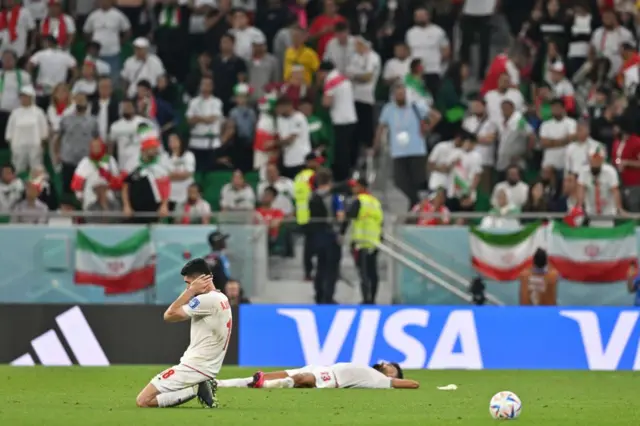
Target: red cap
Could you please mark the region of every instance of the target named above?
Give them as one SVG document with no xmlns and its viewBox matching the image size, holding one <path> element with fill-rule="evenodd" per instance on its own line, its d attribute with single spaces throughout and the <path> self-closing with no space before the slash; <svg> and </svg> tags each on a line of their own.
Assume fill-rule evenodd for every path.
<svg viewBox="0 0 640 426">
<path fill-rule="evenodd" d="M 143 150 L 154 148 L 159 148 L 160 146 L 160 141 L 155 138 L 151 138 L 153 139 L 148 139 L 142 142 L 141 147 L 142 151 Z"/>
</svg>

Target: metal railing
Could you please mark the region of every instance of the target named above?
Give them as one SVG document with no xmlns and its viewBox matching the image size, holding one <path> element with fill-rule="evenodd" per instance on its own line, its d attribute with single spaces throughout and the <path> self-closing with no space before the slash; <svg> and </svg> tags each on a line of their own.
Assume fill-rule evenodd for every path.
<svg viewBox="0 0 640 426">
<path fill-rule="evenodd" d="M 413 270 L 427 279 L 470 304 L 473 300 L 471 295 L 455 286 L 452 285 L 406 257 L 398 253 L 391 248 L 382 243 L 381 243 L 376 246 L 383 253 L 384 253 L 396 261 L 401 263 L 407 267 Z"/>
<path fill-rule="evenodd" d="M 415 258 L 424 264 L 437 271 L 452 281 L 457 283 L 462 286 L 462 288 L 466 290 L 472 277 L 467 278 L 447 268 L 426 256 L 409 244 L 402 241 L 390 235 L 390 232 L 385 232 L 383 237 L 385 242 L 391 245 Z M 490 304 L 504 307 L 505 303 L 495 296 L 485 291 L 485 295 Z"/>
<path fill-rule="evenodd" d="M 45 212 L 25 211 L 19 212 L 0 210 L 0 216 L 9 217 L 44 218 L 101 218 L 114 219 L 147 218 L 182 218 L 187 216 L 194 220 L 203 216 L 188 215 L 178 212 L 170 212 L 166 215 L 162 216 L 155 212 L 134 212 L 130 216 L 121 211 L 107 211 L 103 212 L 83 211 L 49 211 Z M 506 216 L 494 215 L 484 212 L 457 212 L 448 214 L 430 213 L 428 217 L 439 218 L 447 217 L 454 221 L 458 219 L 475 220 L 490 216 L 497 217 L 506 217 L 515 219 L 540 220 L 562 220 L 567 214 L 555 212 L 518 213 Z M 212 212 L 206 216 L 216 220 L 228 220 L 234 223 L 245 221 L 255 221 L 260 216 L 251 210 L 229 211 Z M 410 221 L 420 218 L 419 214 L 409 212 L 405 214 L 386 214 L 385 222 L 400 224 L 406 223 L 410 225 Z M 640 220 L 640 213 L 628 213 L 624 215 L 589 215 L 590 220 Z M 337 222 L 332 219 L 313 219 L 309 222 L 318 223 Z M 292 215 L 282 219 L 282 223 L 295 223 L 296 219 Z"/>
</svg>

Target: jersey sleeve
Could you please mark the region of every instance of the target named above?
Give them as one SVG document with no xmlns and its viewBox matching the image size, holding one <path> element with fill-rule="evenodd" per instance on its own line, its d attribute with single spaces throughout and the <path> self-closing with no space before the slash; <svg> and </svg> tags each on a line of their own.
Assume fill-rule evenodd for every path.
<svg viewBox="0 0 640 426">
<path fill-rule="evenodd" d="M 376 389 L 388 389 L 392 387 L 392 379 L 374 370 L 374 372 L 378 374 L 370 374 L 367 380 L 367 388 Z"/>
<path fill-rule="evenodd" d="M 190 317 L 198 317 L 207 316 L 213 314 L 217 309 L 214 298 L 207 294 L 203 294 L 195 297 L 190 300 L 188 304 L 184 305 L 183 308 L 184 312 Z"/>
</svg>

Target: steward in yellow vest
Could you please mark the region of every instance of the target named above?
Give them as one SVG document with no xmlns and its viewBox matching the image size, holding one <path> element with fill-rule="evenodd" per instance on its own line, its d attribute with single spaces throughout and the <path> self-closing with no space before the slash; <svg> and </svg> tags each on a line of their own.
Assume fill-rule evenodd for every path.
<svg viewBox="0 0 640 426">
<path fill-rule="evenodd" d="M 366 179 L 362 178 L 357 181 L 351 181 L 350 183 L 355 198 L 347 212 L 347 219 L 342 229 L 342 235 L 347 231 L 348 221 L 352 222 L 351 236 L 353 253 L 361 280 L 361 288 L 364 304 L 374 304 L 379 283 L 377 264 L 378 246 L 381 240 L 384 216 L 381 204 L 377 198 L 368 192 L 368 184 Z"/>
<path fill-rule="evenodd" d="M 305 168 L 296 175 L 294 179 L 294 197 L 296 212 L 296 220 L 299 225 L 304 225 L 308 223 L 310 218 L 309 205 L 309 199 L 313 191 L 313 178 L 322 160 L 323 159 L 312 152 L 307 155 L 305 159 Z"/>
<path fill-rule="evenodd" d="M 312 276 L 313 264 L 313 253 L 311 239 L 308 234 L 307 225 L 310 219 L 309 200 L 313 192 L 316 172 L 322 162 L 322 158 L 311 152 L 305 157 L 305 168 L 295 176 L 293 185 L 296 216 L 296 221 L 304 235 L 304 245 L 303 260 L 305 275 L 305 279 L 310 280 Z"/>
</svg>

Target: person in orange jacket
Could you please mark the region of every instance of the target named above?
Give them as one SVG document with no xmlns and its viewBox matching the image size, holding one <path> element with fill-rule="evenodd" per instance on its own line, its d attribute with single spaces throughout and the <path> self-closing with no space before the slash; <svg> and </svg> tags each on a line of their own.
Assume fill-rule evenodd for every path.
<svg viewBox="0 0 640 426">
<path fill-rule="evenodd" d="M 557 284 L 559 276 L 557 271 L 548 265 L 547 255 L 546 251 L 542 249 L 538 249 L 535 253 L 533 259 L 533 265 L 522 272 L 520 279 L 520 304 L 524 306 L 553 306 L 557 304 Z"/>
</svg>

